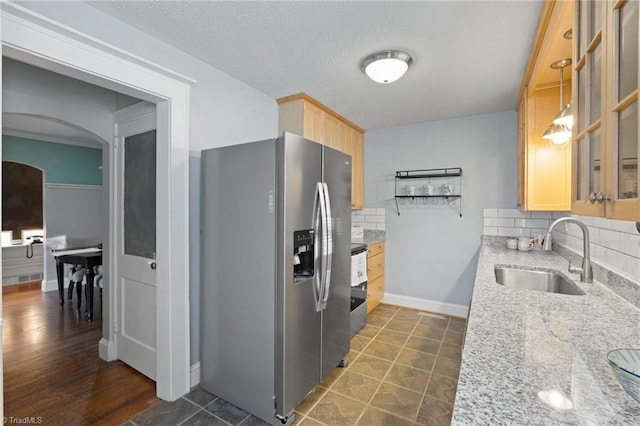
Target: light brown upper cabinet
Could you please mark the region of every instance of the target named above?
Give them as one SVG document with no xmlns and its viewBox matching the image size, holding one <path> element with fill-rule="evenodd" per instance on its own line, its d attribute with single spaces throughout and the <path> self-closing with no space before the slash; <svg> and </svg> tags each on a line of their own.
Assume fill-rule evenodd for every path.
<svg viewBox="0 0 640 426">
<path fill-rule="evenodd" d="M 617 219 L 640 221 L 640 201 L 638 197 L 638 152 L 640 141 L 638 130 L 638 89 L 639 85 L 638 68 L 639 6 L 638 1 L 584 1 L 578 0 L 575 5 L 574 18 L 576 33 L 574 44 L 574 63 L 575 121 L 573 136 L 574 153 L 573 164 L 572 212 L 583 215 L 600 216 Z"/>
<path fill-rule="evenodd" d="M 568 211 L 571 207 L 571 143 L 560 146 L 553 145 L 542 136 L 560 110 L 560 70 L 551 68 L 551 64 L 564 59 L 572 59 L 572 41 L 564 36 L 567 31 L 572 29 L 573 21 L 573 1 L 545 1 L 542 10 L 535 38 L 522 81 L 518 101 L 518 205 L 523 209 L 529 211 Z M 571 100 L 571 65 L 564 68 L 562 85 L 564 105 Z"/>
<path fill-rule="evenodd" d="M 363 209 L 363 130 L 307 95 L 302 93 L 278 99 L 279 109 L 279 132 L 287 131 L 302 136 L 351 155 L 352 159 L 352 209 Z"/>
</svg>

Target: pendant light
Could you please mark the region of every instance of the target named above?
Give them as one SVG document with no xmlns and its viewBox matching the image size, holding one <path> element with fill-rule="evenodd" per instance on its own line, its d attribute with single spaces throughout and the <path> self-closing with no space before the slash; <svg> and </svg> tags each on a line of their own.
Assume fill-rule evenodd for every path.
<svg viewBox="0 0 640 426">
<path fill-rule="evenodd" d="M 391 83 L 397 80 L 403 76 L 409 68 L 412 63 L 412 57 L 407 53 L 396 50 L 388 50 L 371 54 L 364 59 L 361 65 L 362 71 L 366 73 L 369 78 L 378 83 L 385 84 Z"/>
<path fill-rule="evenodd" d="M 563 98 L 563 87 L 564 83 L 563 74 L 564 68 L 568 66 L 572 63 L 571 59 L 563 59 L 550 64 L 551 69 L 560 69 L 560 112 L 557 114 L 549 128 L 545 131 L 542 137 L 550 141 L 553 145 L 562 146 L 566 144 L 571 139 L 573 119 L 571 109 L 571 104 L 564 105 Z"/>
<path fill-rule="evenodd" d="M 562 109 L 556 116 L 553 121 L 556 124 L 563 125 L 572 130 L 573 123 L 572 102 L 570 102 L 562 108 Z"/>
<path fill-rule="evenodd" d="M 573 118 L 572 103 L 571 101 L 566 105 L 564 106 L 554 119 L 553 122 L 557 124 L 566 126 L 571 130 L 573 126 Z M 573 32 L 571 28 L 563 34 L 563 38 L 567 40 L 572 40 Z"/>
</svg>

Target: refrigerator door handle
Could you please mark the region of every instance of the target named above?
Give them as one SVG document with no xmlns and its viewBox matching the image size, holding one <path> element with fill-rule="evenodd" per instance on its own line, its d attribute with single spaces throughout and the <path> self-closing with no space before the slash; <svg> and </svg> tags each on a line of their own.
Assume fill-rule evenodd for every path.
<svg viewBox="0 0 640 426">
<path fill-rule="evenodd" d="M 324 188 L 321 182 L 316 183 L 316 192 L 314 200 L 313 215 L 313 219 L 312 219 L 314 231 L 314 276 L 313 280 L 314 286 L 314 294 L 315 308 L 317 312 L 321 312 L 322 288 L 323 273 L 321 267 L 325 264 L 322 257 L 321 248 L 323 247 L 322 236 L 319 231 L 321 229 L 323 212 L 324 198 Z"/>
<path fill-rule="evenodd" d="M 326 217 L 326 227 L 323 228 L 325 232 L 326 250 L 326 256 L 324 260 L 325 268 L 325 272 L 322 302 L 321 308 L 326 309 L 329 293 L 331 281 L 331 274 L 333 250 L 333 224 L 329 191 L 327 185 L 324 181 L 322 184 L 324 191 L 325 200 L 326 207 L 325 211 Z"/>
</svg>

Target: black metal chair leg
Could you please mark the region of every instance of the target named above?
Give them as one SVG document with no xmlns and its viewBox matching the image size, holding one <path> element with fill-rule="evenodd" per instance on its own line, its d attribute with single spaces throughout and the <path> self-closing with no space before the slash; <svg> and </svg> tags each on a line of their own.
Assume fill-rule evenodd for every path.
<svg viewBox="0 0 640 426">
<path fill-rule="evenodd" d="M 76 292 L 77 292 L 78 305 L 77 310 L 80 311 L 81 309 L 82 291 L 82 282 L 78 282 L 77 284 L 77 288 Z"/>
<path fill-rule="evenodd" d="M 71 300 L 73 296 L 74 281 L 70 281 L 69 283 L 68 292 L 68 300 Z"/>
<path fill-rule="evenodd" d="M 89 301 L 89 285 L 85 285 L 85 313 L 88 313 Z"/>
</svg>

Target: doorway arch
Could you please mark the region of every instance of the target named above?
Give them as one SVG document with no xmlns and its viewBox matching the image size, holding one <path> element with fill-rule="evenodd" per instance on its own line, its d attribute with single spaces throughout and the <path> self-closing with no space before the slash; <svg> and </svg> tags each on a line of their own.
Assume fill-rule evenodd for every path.
<svg viewBox="0 0 640 426">
<path fill-rule="evenodd" d="M 188 164 L 189 95 L 190 86 L 194 81 L 103 43 L 11 3 L 2 3 L 2 52 L 5 56 L 156 104 L 157 110 L 157 206 L 158 240 L 157 261 L 158 282 L 156 319 L 157 329 L 157 371 L 156 386 L 158 398 L 174 400 L 187 393 L 190 387 L 188 268 Z M 100 347 L 101 354 L 110 359 L 116 355 L 116 349 L 110 341 Z M 105 157 L 105 166 L 113 173 L 112 151 Z M 109 202 L 111 206 L 115 197 L 114 186 L 109 186 Z M 109 237 L 110 256 L 113 260 L 113 236 Z M 115 323 L 108 325 L 109 337 L 115 333 Z M 112 265 L 112 276 L 117 278 L 118 266 Z M 115 224 L 111 221 L 110 228 L 114 229 Z"/>
</svg>

